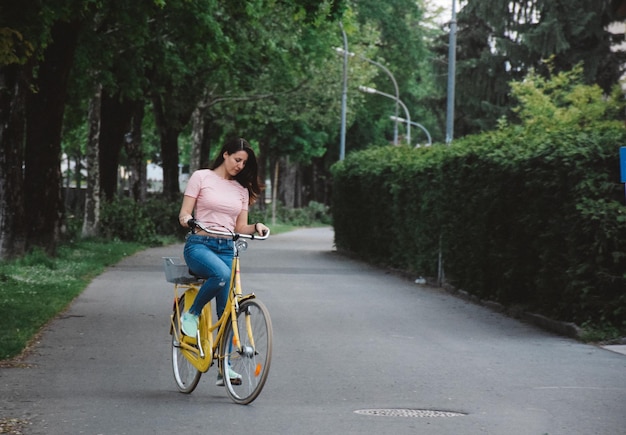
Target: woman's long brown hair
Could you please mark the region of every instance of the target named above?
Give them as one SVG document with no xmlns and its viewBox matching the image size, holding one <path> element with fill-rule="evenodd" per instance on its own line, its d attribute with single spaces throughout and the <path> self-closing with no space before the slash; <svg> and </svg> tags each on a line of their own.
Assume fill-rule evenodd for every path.
<svg viewBox="0 0 626 435">
<path fill-rule="evenodd" d="M 248 142 L 242 138 L 233 138 L 224 143 L 224 144 L 210 168 L 214 169 L 220 166 L 224 161 L 223 153 L 233 154 L 239 151 L 245 151 L 248 155 L 247 161 L 243 169 L 239 172 L 235 178 L 240 184 L 248 190 L 249 194 L 249 204 L 253 204 L 259 195 L 261 190 L 258 178 L 258 165 L 255 153 Z"/>
</svg>

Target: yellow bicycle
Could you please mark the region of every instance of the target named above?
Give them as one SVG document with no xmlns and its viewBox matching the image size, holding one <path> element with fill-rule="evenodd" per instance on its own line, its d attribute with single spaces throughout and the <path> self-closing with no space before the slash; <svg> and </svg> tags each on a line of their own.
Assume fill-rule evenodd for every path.
<svg viewBox="0 0 626 435">
<path fill-rule="evenodd" d="M 211 303 L 206 304 L 199 318 L 199 325 L 196 337 L 187 336 L 182 333 L 180 319 L 183 312 L 189 310 L 204 280 L 199 277 L 191 275 L 187 266 L 179 257 L 164 257 L 166 280 L 174 284 L 174 299 L 169 332 L 172 336 L 172 364 L 175 381 L 180 392 L 191 393 L 196 387 L 202 375 L 217 361 L 219 372 L 218 379 L 222 379 L 228 395 L 236 404 L 249 404 L 258 397 L 266 381 L 270 367 L 272 352 L 272 325 L 268 310 L 262 302 L 252 293 L 244 295 L 241 286 L 239 254 L 247 248 L 247 243 L 244 239 L 263 240 L 269 238 L 269 233 L 259 236 L 220 231 L 213 228 L 208 228 L 196 221 L 189 222 L 214 236 L 229 237 L 234 241 L 234 255 L 232 265 L 229 296 L 224 312 L 219 320 L 213 323 Z"/>
</svg>

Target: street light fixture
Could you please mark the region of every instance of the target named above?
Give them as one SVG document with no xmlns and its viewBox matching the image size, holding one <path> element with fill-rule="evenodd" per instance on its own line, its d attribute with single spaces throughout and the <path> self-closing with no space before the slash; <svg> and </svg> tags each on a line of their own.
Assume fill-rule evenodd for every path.
<svg viewBox="0 0 626 435">
<path fill-rule="evenodd" d="M 408 110 L 406 106 L 401 100 L 394 96 L 390 94 L 385 93 L 373 88 L 363 86 L 359 86 L 358 89 L 363 92 L 371 94 L 376 94 L 384 96 L 395 100 L 403 109 L 405 113 L 406 118 L 407 130 L 407 141 L 410 145 L 411 141 L 411 124 L 410 115 Z"/>
<path fill-rule="evenodd" d="M 390 120 L 391 119 L 398 122 L 408 122 L 412 125 L 416 126 L 420 128 L 424 131 L 427 136 L 428 140 L 428 142 L 427 146 L 431 146 L 432 145 L 432 141 L 431 136 L 429 132 L 422 124 L 415 122 L 406 120 L 403 118 L 398 117 L 394 116 L 390 116 Z M 418 146 L 420 145 L 416 145 L 416 147 Z"/>
<path fill-rule="evenodd" d="M 395 78 L 389 69 L 382 64 L 376 61 L 359 54 L 358 57 L 382 69 L 389 77 L 391 79 L 394 86 L 396 103 L 395 106 L 395 115 L 397 118 L 398 114 L 399 89 L 397 82 Z M 355 53 L 345 50 L 339 47 L 336 47 L 335 50 L 340 55 L 354 57 Z M 398 122 L 394 122 L 394 145 L 398 145 Z"/>
</svg>

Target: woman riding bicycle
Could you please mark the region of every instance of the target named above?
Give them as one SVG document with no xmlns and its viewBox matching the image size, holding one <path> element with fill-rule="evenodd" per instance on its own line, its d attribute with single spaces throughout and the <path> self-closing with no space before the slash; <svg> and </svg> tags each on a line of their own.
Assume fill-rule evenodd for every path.
<svg viewBox="0 0 626 435">
<path fill-rule="evenodd" d="M 186 187 L 179 215 L 179 223 L 184 227 L 189 227 L 188 222 L 193 218 L 208 227 L 245 234 L 266 233 L 269 229 L 262 223 L 248 224 L 248 206 L 253 204 L 260 193 L 256 155 L 247 141 L 241 138 L 235 138 L 225 143 L 210 169 L 197 170 L 191 176 Z M 196 336 L 199 316 L 204 306 L 215 297 L 218 319 L 222 315 L 228 298 L 233 252 L 233 239 L 208 235 L 203 231 L 192 228 L 192 234 L 188 235 L 184 249 L 184 258 L 190 270 L 195 274 L 206 279 L 190 309 L 181 316 L 181 327 L 184 334 L 192 337 Z"/>
</svg>

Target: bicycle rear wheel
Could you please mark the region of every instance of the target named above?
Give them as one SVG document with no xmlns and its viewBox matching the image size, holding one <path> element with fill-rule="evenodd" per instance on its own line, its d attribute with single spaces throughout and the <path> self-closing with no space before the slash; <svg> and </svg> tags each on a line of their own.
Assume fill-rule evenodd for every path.
<svg viewBox="0 0 626 435">
<path fill-rule="evenodd" d="M 225 335 L 220 345 L 220 353 L 223 357 L 222 370 L 224 374 L 224 381 L 228 396 L 237 404 L 249 404 L 258 397 L 266 381 L 270 367 L 272 352 L 272 325 L 268 310 L 263 303 L 255 299 L 249 299 L 241 303 L 237 317 L 237 322 L 240 341 L 240 349 L 233 341 L 233 334 L 232 323 L 228 323 L 225 331 Z M 232 378 L 228 375 L 229 369 L 239 374 L 241 379 Z"/>
<path fill-rule="evenodd" d="M 196 387 L 202 374 L 184 355 L 178 341 L 182 336 L 180 329 L 180 323 L 179 318 L 180 314 L 174 306 L 174 330 L 172 336 L 172 366 L 175 381 L 180 392 L 188 394 L 192 392 Z M 179 298 L 178 306 L 181 311 L 183 310 L 185 301 L 184 302 L 185 294 Z"/>
</svg>

